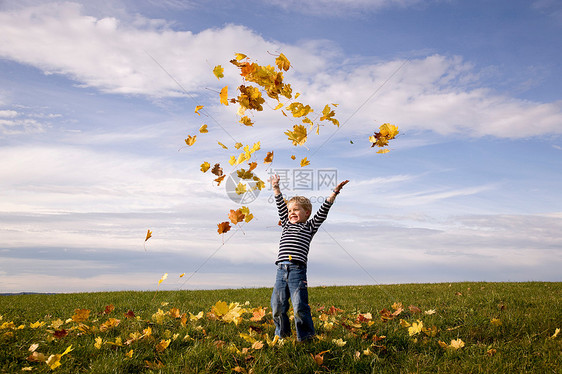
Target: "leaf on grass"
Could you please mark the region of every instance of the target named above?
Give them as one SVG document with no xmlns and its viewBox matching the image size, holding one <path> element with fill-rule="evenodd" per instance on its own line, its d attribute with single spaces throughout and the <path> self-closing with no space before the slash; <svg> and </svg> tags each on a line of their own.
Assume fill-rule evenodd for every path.
<svg viewBox="0 0 562 374">
<path fill-rule="evenodd" d="M 105 314 L 109 314 L 113 312 L 115 308 L 116 307 L 112 304 L 106 306 L 103 313 Z"/>
<path fill-rule="evenodd" d="M 560 332 L 560 328 L 556 328 L 554 334 L 549 338 L 554 339 L 558 336 L 558 335 Z"/>
<path fill-rule="evenodd" d="M 502 326 L 502 321 L 500 319 L 496 318 L 492 318 L 490 321 L 491 324 L 498 327 L 501 326 Z"/>
<path fill-rule="evenodd" d="M 311 356 L 318 366 L 319 366 L 323 365 L 324 361 L 324 354 L 330 351 L 328 350 L 326 350 L 314 355 L 312 353 L 310 354 Z"/>
<path fill-rule="evenodd" d="M 75 309 L 74 315 L 72 316 L 72 320 L 75 322 L 81 322 L 85 321 L 89 318 L 90 310 L 86 309 Z"/>
<path fill-rule="evenodd" d="M 345 340 L 344 342 L 342 338 L 338 338 L 340 339 L 332 339 L 332 343 L 333 343 L 339 347 L 341 347 L 345 346 L 347 342 Z"/>
<path fill-rule="evenodd" d="M 160 353 L 164 351 L 169 345 L 171 341 L 171 339 L 167 339 L 167 340 L 162 339 L 156 346 L 156 351 Z"/>
<path fill-rule="evenodd" d="M 101 349 L 103 343 L 103 339 L 100 337 L 96 337 L 95 340 L 94 347 L 99 350 L 100 349 Z"/>
<path fill-rule="evenodd" d="M 62 357 L 72 351 L 72 345 L 71 345 L 61 354 L 57 354 L 49 356 L 49 357 L 46 361 L 46 363 L 52 371 L 58 367 L 61 366 L 61 365 L 60 361 Z"/>
</svg>

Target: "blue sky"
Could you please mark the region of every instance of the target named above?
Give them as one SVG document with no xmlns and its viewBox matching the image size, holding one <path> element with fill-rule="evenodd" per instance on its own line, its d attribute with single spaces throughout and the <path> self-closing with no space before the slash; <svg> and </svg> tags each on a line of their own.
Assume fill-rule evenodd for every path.
<svg viewBox="0 0 562 374">
<path fill-rule="evenodd" d="M 1 1 L 0 6 L 0 207 L 0 292 L 71 292 L 132 289 L 153 290 L 163 273 L 170 274 L 160 289 L 187 289 L 272 286 L 279 230 L 269 187 L 248 204 L 256 219 L 220 238 L 215 225 L 227 219 L 227 212 L 240 206 L 230 200 L 224 185 L 218 186 L 198 169 L 203 161 L 220 162 L 226 170 L 235 140 L 248 144 L 262 142 L 256 160 L 275 150 L 274 163 L 255 169 L 264 181 L 272 170 L 291 173 L 302 171 L 297 161 L 307 156 L 315 179 L 322 170 L 335 171 L 339 180 L 350 179 L 314 240 L 309 257 L 309 281 L 312 286 L 329 285 L 472 281 L 561 281 L 562 251 L 562 65 L 562 6 L 556 1 L 419 1 L 415 0 L 227 1 L 61 1 Z M 255 115 L 252 129 L 237 123 L 236 107 L 219 105 L 217 92 L 226 84 L 232 89 L 242 83 L 228 61 L 241 51 L 261 64 L 273 64 L 275 54 L 284 53 L 293 65 L 284 77 L 318 113 L 326 103 L 336 103 L 340 128 L 325 126 L 318 136 L 310 136 L 306 147 L 294 147 L 282 133 L 296 123 L 269 109 Z M 400 134 L 387 154 L 376 154 L 367 138 L 386 121 L 399 126 Z M 293 177 L 284 191 L 287 195 L 304 194 L 319 203 L 331 190 L 315 183 L 309 191 L 296 190 Z M 194 147 L 185 147 L 184 138 L 196 134 L 203 123 L 208 124 L 209 134 L 200 134 Z M 218 82 L 211 69 L 220 63 L 225 69 L 225 78 Z M 195 105 L 206 105 L 202 117 L 194 114 Z M 143 246 L 147 228 L 154 236 Z M 227 151 L 218 146 L 217 140 L 230 147 Z"/>
</svg>

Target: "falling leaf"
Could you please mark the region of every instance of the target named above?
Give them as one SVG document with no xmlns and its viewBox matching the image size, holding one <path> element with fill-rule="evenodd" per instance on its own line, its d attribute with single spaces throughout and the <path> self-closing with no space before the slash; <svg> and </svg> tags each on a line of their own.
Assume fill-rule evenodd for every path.
<svg viewBox="0 0 562 374">
<path fill-rule="evenodd" d="M 287 131 L 283 134 L 287 135 L 289 140 L 291 140 L 294 146 L 303 145 L 307 140 L 307 132 L 306 128 L 302 125 L 294 125 L 293 127 L 293 131 Z"/>
<path fill-rule="evenodd" d="M 230 223 L 227 221 L 223 222 L 218 224 L 218 230 L 217 230 L 219 234 L 223 234 L 227 232 L 231 229 Z"/>
<path fill-rule="evenodd" d="M 194 135 L 195 136 L 187 135 L 189 136 L 185 139 L 185 143 L 189 146 L 192 146 L 196 141 L 196 137 L 198 136 Z"/>
<path fill-rule="evenodd" d="M 223 175 L 223 169 L 221 168 L 219 163 L 216 163 L 213 167 L 211 171 L 211 173 L 219 177 Z"/>
<path fill-rule="evenodd" d="M 208 129 L 206 124 L 204 124 L 199 128 L 199 132 L 202 133 L 208 133 Z"/>
<path fill-rule="evenodd" d="M 218 185 L 220 185 L 222 181 L 223 181 L 226 176 L 227 175 L 223 175 L 221 176 L 220 176 L 214 180 L 214 181 L 218 183 Z"/>
<path fill-rule="evenodd" d="M 152 233 L 150 229 L 148 229 L 145 240 L 145 242 L 150 238 L 152 237 Z"/>
<path fill-rule="evenodd" d="M 244 116 L 238 121 L 241 123 L 246 126 L 250 127 L 254 124 L 249 117 L 245 116 Z"/>
<path fill-rule="evenodd" d="M 201 105 L 197 105 L 195 109 L 195 113 L 199 115 L 200 115 L 199 111 L 203 108 L 205 107 Z"/>
<path fill-rule="evenodd" d="M 234 147 L 237 149 L 241 149 L 239 148 L 243 147 L 243 144 L 239 142 L 237 142 Z"/>
<path fill-rule="evenodd" d="M 179 275 L 179 278 L 181 278 L 185 276 L 185 273 L 183 273 Z"/>
<path fill-rule="evenodd" d="M 244 54 L 240 53 L 236 53 L 235 56 L 236 60 L 240 61 L 241 60 L 246 58 L 247 56 Z"/>
<path fill-rule="evenodd" d="M 158 286 L 159 285 L 166 279 L 167 279 L 168 275 L 168 273 L 165 273 L 160 279 L 158 282 Z"/>
<path fill-rule="evenodd" d="M 216 65 L 213 70 L 213 74 L 219 79 L 224 77 L 224 68 L 220 65 Z"/>
<path fill-rule="evenodd" d="M 228 149 L 228 147 L 219 141 L 216 142 L 224 149 Z"/>
<path fill-rule="evenodd" d="M 296 158 L 296 156 L 294 155 L 292 155 L 290 156 L 292 160 L 295 160 Z"/>
<path fill-rule="evenodd" d="M 235 192 L 239 195 L 241 195 L 247 192 L 246 187 L 246 185 L 240 182 L 239 182 L 236 188 L 235 187 Z"/>
<path fill-rule="evenodd" d="M 201 164 L 201 168 L 200 170 L 205 173 L 206 172 L 210 169 L 210 164 L 207 162 L 203 162 L 205 163 Z"/>
<path fill-rule="evenodd" d="M 275 62 L 279 70 L 283 70 L 285 71 L 289 70 L 290 66 L 290 63 L 286 56 L 282 53 L 276 58 Z"/>
<path fill-rule="evenodd" d="M 220 103 L 225 105 L 228 106 L 228 86 L 226 86 L 222 88 L 220 92 Z"/>
<path fill-rule="evenodd" d="M 300 166 L 302 167 L 306 166 L 310 164 L 310 161 L 306 159 L 308 158 L 306 157 L 304 158 L 300 161 Z"/>
<path fill-rule="evenodd" d="M 283 107 L 284 105 L 283 103 L 279 103 L 274 109 L 275 110 L 277 110 Z"/>
<path fill-rule="evenodd" d="M 230 210 L 229 217 L 229 218 L 233 224 L 238 224 L 238 223 L 243 221 L 245 217 L 245 215 L 246 214 L 242 213 L 241 209 L 237 209 L 239 210 Z"/>
<path fill-rule="evenodd" d="M 272 150 L 270 153 L 269 151 L 264 159 L 264 163 L 271 163 L 273 161 L 273 157 L 274 153 Z"/>
</svg>

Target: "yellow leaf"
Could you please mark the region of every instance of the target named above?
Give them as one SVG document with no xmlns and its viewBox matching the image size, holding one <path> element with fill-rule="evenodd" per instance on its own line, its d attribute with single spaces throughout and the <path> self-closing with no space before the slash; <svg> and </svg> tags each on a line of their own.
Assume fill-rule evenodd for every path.
<svg viewBox="0 0 562 374">
<path fill-rule="evenodd" d="M 213 74 L 219 79 L 224 77 L 224 68 L 223 69 L 221 65 L 216 65 L 213 70 Z"/>
<path fill-rule="evenodd" d="M 389 152 L 389 150 L 387 149 L 381 149 L 376 152 L 376 153 L 380 154 L 384 154 Z"/>
<path fill-rule="evenodd" d="M 340 347 L 342 347 L 346 345 L 346 341 L 343 341 L 341 337 L 340 339 L 333 339 L 332 342 L 336 345 Z"/>
<path fill-rule="evenodd" d="M 158 282 L 158 286 L 159 285 L 166 279 L 167 279 L 168 275 L 168 273 L 165 273 Z"/>
<path fill-rule="evenodd" d="M 246 126 L 253 126 L 254 123 L 253 123 L 249 117 L 245 116 L 244 116 L 238 121 L 241 123 L 245 125 Z"/>
<path fill-rule="evenodd" d="M 234 147 L 237 149 L 240 149 L 243 145 L 242 143 L 238 142 L 237 142 Z"/>
<path fill-rule="evenodd" d="M 492 325 L 493 323 L 493 325 L 498 327 L 502 325 L 502 321 L 501 320 L 496 318 L 492 318 L 490 322 Z"/>
<path fill-rule="evenodd" d="M 150 238 L 152 237 L 152 233 L 150 229 L 148 229 L 145 240 L 145 242 Z"/>
<path fill-rule="evenodd" d="M 207 125 L 205 124 L 204 124 L 200 127 L 199 132 L 202 133 L 208 133 Z"/>
<path fill-rule="evenodd" d="M 381 136 L 382 136 L 388 139 L 394 139 L 396 135 L 398 135 L 399 132 L 397 127 L 388 123 L 384 123 L 386 124 L 381 125 L 379 129 L 380 131 Z"/>
<path fill-rule="evenodd" d="M 274 109 L 275 110 L 277 110 L 283 107 L 284 105 L 283 103 L 279 103 Z"/>
<path fill-rule="evenodd" d="M 289 61 L 283 53 L 282 53 L 276 58 L 275 62 L 279 70 L 283 70 L 285 71 L 289 70 L 290 66 L 290 62 Z"/>
<path fill-rule="evenodd" d="M 62 357 L 68 353 L 73 350 L 71 345 L 61 354 L 50 355 L 46 362 L 46 363 L 52 371 L 53 370 L 60 366 L 62 366 L 61 365 L 60 361 Z"/>
<path fill-rule="evenodd" d="M 222 88 L 220 92 L 220 103 L 225 105 L 228 106 L 228 86 L 226 86 Z"/>
<path fill-rule="evenodd" d="M 247 57 L 245 54 L 240 53 L 236 53 L 235 56 L 236 60 L 240 61 L 241 60 Z"/>
<path fill-rule="evenodd" d="M 101 337 L 97 337 L 96 336 L 95 341 L 94 347 L 99 350 L 100 349 L 101 349 L 103 341 Z"/>
<path fill-rule="evenodd" d="M 223 149 L 227 149 L 229 148 L 222 143 L 218 141 L 217 142 Z"/>
<path fill-rule="evenodd" d="M 205 107 L 201 105 L 197 105 L 195 109 L 195 113 L 199 115 L 200 115 L 199 111 L 203 108 Z"/>
<path fill-rule="evenodd" d="M 451 340 L 451 342 L 450 347 L 455 349 L 456 350 L 461 348 L 465 346 L 465 344 L 461 339 L 457 339 L 455 340 Z"/>
<path fill-rule="evenodd" d="M 301 168 L 302 167 L 306 166 L 310 164 L 310 161 L 306 159 L 308 158 L 306 157 L 302 159 L 300 163 Z"/>
<path fill-rule="evenodd" d="M 558 335 L 560 332 L 560 328 L 556 328 L 554 334 L 549 338 L 554 339 L 558 336 Z"/>
<path fill-rule="evenodd" d="M 132 358 L 134 352 L 132 348 L 130 351 L 125 354 L 126 357 L 131 358 Z"/>
<path fill-rule="evenodd" d="M 309 105 L 305 105 L 299 102 L 294 102 L 287 106 L 286 108 L 291 111 L 294 117 L 302 117 L 307 115 L 312 112 L 313 112 L 313 110 Z"/>
<path fill-rule="evenodd" d="M 167 339 L 167 340 L 162 339 L 156 346 L 157 353 L 158 352 L 163 352 L 169 345 L 171 341 L 171 339 Z"/>
<path fill-rule="evenodd" d="M 210 164 L 207 162 L 203 162 L 205 163 L 201 164 L 201 171 L 203 172 L 207 172 L 210 168 Z"/>
<path fill-rule="evenodd" d="M 419 320 L 418 319 L 417 323 L 415 322 L 409 327 L 408 328 L 408 332 L 410 336 L 412 336 L 418 334 L 422 331 L 423 326 L 423 322 Z"/>
<path fill-rule="evenodd" d="M 185 273 L 183 273 L 179 275 L 179 278 L 183 278 L 181 277 L 185 276 Z"/>
<path fill-rule="evenodd" d="M 289 140 L 291 140 L 294 146 L 303 145 L 307 140 L 307 131 L 305 126 L 301 125 L 294 125 L 293 127 L 293 131 L 289 130 L 283 133 L 287 135 Z"/>
<path fill-rule="evenodd" d="M 38 321 L 34 323 L 32 323 L 28 326 L 33 329 L 41 327 L 46 324 L 46 322 Z"/>
<path fill-rule="evenodd" d="M 75 309 L 75 312 L 73 316 L 72 315 L 72 320 L 75 322 L 81 322 L 85 321 L 89 318 L 90 310 L 86 309 Z"/>
<path fill-rule="evenodd" d="M 193 136 L 189 135 L 188 136 L 185 140 L 185 143 L 189 146 L 193 145 L 196 141 L 196 135 Z"/>
<path fill-rule="evenodd" d="M 239 195 L 241 195 L 247 192 L 246 187 L 246 185 L 245 185 L 240 182 L 237 186 L 235 190 L 235 192 Z"/>
</svg>

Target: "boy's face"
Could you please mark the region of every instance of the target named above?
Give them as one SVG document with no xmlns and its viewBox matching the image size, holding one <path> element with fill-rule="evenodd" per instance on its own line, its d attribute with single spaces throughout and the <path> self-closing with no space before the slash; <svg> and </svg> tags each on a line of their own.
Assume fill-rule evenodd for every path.
<svg viewBox="0 0 562 374">
<path fill-rule="evenodd" d="M 301 223 L 306 222 L 310 215 L 310 211 L 306 211 L 300 204 L 294 202 L 290 202 L 288 206 L 288 214 L 289 222 L 294 224 L 295 223 Z"/>
</svg>

